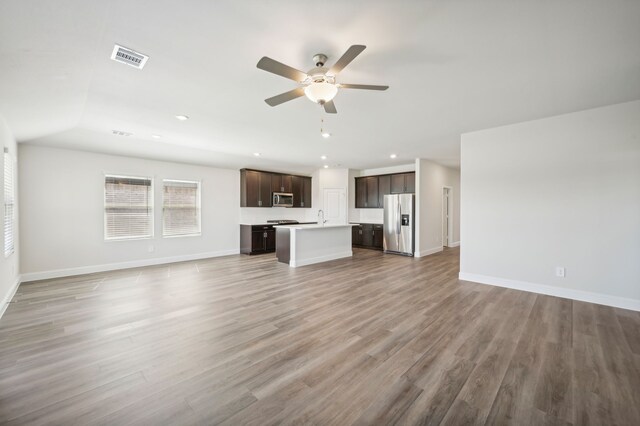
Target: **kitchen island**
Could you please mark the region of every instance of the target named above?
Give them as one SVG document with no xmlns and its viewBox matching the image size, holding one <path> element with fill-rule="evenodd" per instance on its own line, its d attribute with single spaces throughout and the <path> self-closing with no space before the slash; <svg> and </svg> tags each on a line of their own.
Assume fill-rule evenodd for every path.
<svg viewBox="0 0 640 426">
<path fill-rule="evenodd" d="M 285 263 L 292 267 L 298 267 L 352 256 L 352 230 L 353 224 L 342 224 L 338 225 L 330 224 L 299 224 L 297 225 L 282 225 L 274 226 L 276 230 L 276 255 L 279 262 Z"/>
</svg>

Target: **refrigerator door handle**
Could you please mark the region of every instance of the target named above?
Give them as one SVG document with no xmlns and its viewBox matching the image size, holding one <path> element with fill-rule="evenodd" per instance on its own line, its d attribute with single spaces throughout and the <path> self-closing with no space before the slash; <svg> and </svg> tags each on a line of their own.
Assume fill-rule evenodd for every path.
<svg viewBox="0 0 640 426">
<path fill-rule="evenodd" d="M 401 234 L 401 216 L 402 218 L 401 211 L 401 206 L 400 202 L 398 202 L 397 213 L 397 234 Z"/>
</svg>

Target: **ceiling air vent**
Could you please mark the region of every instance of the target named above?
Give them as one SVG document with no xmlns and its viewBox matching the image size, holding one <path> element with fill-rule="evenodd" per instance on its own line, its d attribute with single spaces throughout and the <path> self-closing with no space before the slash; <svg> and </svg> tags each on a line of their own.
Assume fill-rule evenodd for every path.
<svg viewBox="0 0 640 426">
<path fill-rule="evenodd" d="M 126 136 L 126 137 L 134 135 L 133 134 L 133 133 L 117 130 L 112 130 L 112 133 L 115 135 L 122 136 Z"/>
<path fill-rule="evenodd" d="M 146 63 L 149 57 L 145 55 L 140 53 L 116 44 L 111 55 L 111 59 L 125 64 L 129 65 L 138 69 L 142 69 Z"/>
</svg>

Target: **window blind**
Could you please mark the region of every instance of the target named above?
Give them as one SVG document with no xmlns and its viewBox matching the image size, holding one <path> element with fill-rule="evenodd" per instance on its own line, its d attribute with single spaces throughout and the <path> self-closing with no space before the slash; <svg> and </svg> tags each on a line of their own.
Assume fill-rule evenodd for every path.
<svg viewBox="0 0 640 426">
<path fill-rule="evenodd" d="M 201 233 L 200 196 L 200 183 L 192 181 L 163 180 L 163 236 L 178 236 L 197 235 Z"/>
<path fill-rule="evenodd" d="M 4 178 L 4 251 L 5 257 L 8 256 L 14 252 L 15 240 L 15 173 L 13 160 L 7 148 L 5 148 L 3 154 Z"/>
<path fill-rule="evenodd" d="M 105 239 L 109 240 L 141 238 L 148 238 L 153 236 L 153 191 L 151 178 L 106 175 L 105 180 Z"/>
</svg>

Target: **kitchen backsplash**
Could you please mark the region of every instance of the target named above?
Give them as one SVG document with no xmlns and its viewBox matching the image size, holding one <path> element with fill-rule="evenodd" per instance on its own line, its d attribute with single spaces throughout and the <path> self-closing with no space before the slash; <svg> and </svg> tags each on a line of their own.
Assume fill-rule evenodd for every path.
<svg viewBox="0 0 640 426">
<path fill-rule="evenodd" d="M 268 220 L 279 220 L 283 219 L 296 220 L 300 222 L 313 222 L 317 221 L 318 209 L 312 208 L 293 208 L 274 207 L 270 208 L 240 208 L 240 223 L 247 224 L 254 224 L 264 223 Z"/>
<path fill-rule="evenodd" d="M 382 223 L 383 221 L 384 209 L 358 209 L 360 214 L 359 222 L 366 223 Z"/>
</svg>

